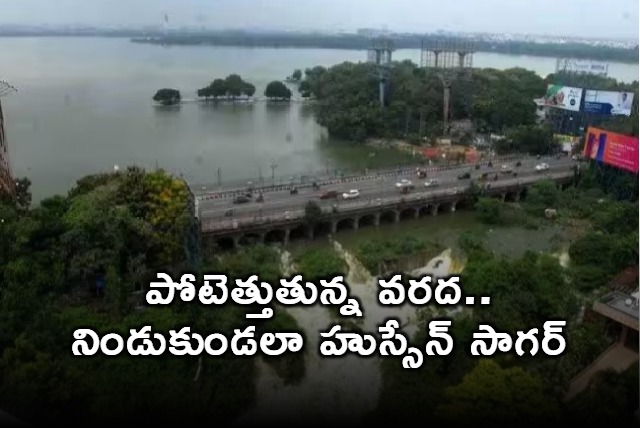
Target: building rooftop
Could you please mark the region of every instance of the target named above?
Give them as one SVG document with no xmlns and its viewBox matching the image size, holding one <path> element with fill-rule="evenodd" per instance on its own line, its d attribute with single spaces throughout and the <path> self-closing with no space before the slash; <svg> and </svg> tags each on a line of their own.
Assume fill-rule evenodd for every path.
<svg viewBox="0 0 640 428">
<path fill-rule="evenodd" d="M 614 291 L 607 294 L 595 302 L 593 310 L 611 319 L 637 331 L 639 330 L 639 300 L 629 294 L 618 291 Z"/>
</svg>

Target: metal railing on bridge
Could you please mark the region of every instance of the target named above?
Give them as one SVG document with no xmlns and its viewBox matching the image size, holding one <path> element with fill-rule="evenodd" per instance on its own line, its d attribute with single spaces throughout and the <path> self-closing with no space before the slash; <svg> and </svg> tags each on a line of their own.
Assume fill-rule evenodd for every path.
<svg viewBox="0 0 640 428">
<path fill-rule="evenodd" d="M 413 174 L 419 165 L 417 163 L 410 166 L 366 171 L 339 176 L 321 173 L 315 174 L 299 175 L 285 179 L 281 176 L 279 184 L 259 184 L 265 180 L 254 180 L 239 181 L 236 188 L 224 188 L 217 191 L 208 189 L 215 186 L 205 186 L 205 190 L 198 190 L 197 186 L 192 186 L 192 190 L 199 200 L 207 200 L 234 197 L 247 192 L 249 183 L 252 183 L 252 191 L 266 193 L 289 190 L 293 187 L 302 188 L 312 187 L 314 183 L 323 186 L 352 182 L 372 180 L 380 178 L 387 178 Z M 439 165 L 422 168 L 427 174 L 473 167 L 476 163 L 454 163 L 443 165 Z M 511 156 L 497 157 L 477 163 L 485 167 L 490 161 L 496 163 L 507 163 L 528 157 Z"/>
</svg>

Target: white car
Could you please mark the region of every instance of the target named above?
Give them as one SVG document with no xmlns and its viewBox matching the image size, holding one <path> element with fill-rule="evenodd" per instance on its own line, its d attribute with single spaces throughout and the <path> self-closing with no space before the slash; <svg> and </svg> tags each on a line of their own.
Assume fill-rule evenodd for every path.
<svg viewBox="0 0 640 428">
<path fill-rule="evenodd" d="M 508 173 L 512 172 L 512 168 L 510 166 L 506 165 L 502 165 L 501 168 L 501 172 L 504 173 Z"/>
<path fill-rule="evenodd" d="M 438 186 L 440 183 L 438 179 L 429 179 L 424 183 L 425 187 L 431 187 Z"/>
<path fill-rule="evenodd" d="M 355 199 L 359 197 L 360 195 L 358 190 L 357 189 L 353 189 L 348 192 L 342 194 L 344 200 Z"/>
<path fill-rule="evenodd" d="M 406 179 L 402 179 L 400 182 L 396 183 L 396 187 L 399 189 L 412 186 L 412 182 L 410 180 Z"/>
<path fill-rule="evenodd" d="M 539 172 L 548 170 L 549 169 L 549 165 L 546 163 L 543 163 L 536 165 L 535 170 Z"/>
</svg>

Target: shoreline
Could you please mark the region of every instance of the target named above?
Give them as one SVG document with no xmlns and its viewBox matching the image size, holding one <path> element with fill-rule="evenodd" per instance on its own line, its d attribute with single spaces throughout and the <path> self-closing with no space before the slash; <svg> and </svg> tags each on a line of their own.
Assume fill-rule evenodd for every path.
<svg viewBox="0 0 640 428">
<path fill-rule="evenodd" d="M 194 41 L 165 41 L 159 38 L 128 38 L 131 43 L 143 44 L 172 47 L 186 46 L 252 48 L 259 49 L 319 49 L 353 51 L 368 51 L 368 46 L 357 43 L 342 45 L 335 45 L 320 43 L 312 43 L 296 45 L 295 43 L 257 42 L 226 42 L 222 40 Z M 539 51 L 524 49 L 510 51 L 509 49 L 497 49 L 495 45 L 489 47 L 480 47 L 474 53 L 497 54 L 515 56 L 550 57 L 569 57 L 583 61 L 612 62 L 626 64 L 637 64 L 640 57 L 632 58 L 627 57 L 621 58 L 573 53 L 561 50 L 553 51 Z M 421 49 L 420 45 L 414 45 L 410 43 L 404 44 L 400 43 L 396 49 L 401 50 Z M 633 52 L 633 49 L 609 48 L 611 52 Z M 597 48 L 585 45 L 586 50 L 596 50 Z"/>
</svg>

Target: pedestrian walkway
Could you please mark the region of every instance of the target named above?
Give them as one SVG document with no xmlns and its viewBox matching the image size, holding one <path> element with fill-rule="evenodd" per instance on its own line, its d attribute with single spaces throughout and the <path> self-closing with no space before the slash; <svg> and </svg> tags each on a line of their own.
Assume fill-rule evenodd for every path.
<svg viewBox="0 0 640 428">
<path fill-rule="evenodd" d="M 602 371 L 609 369 L 613 369 L 619 372 L 626 370 L 633 364 L 638 362 L 638 352 L 628 348 L 619 343 L 617 343 L 606 351 L 592 364 L 577 375 L 571 382 L 568 393 L 565 397 L 565 401 L 568 401 L 584 390 L 588 385 L 593 376 Z"/>
</svg>

